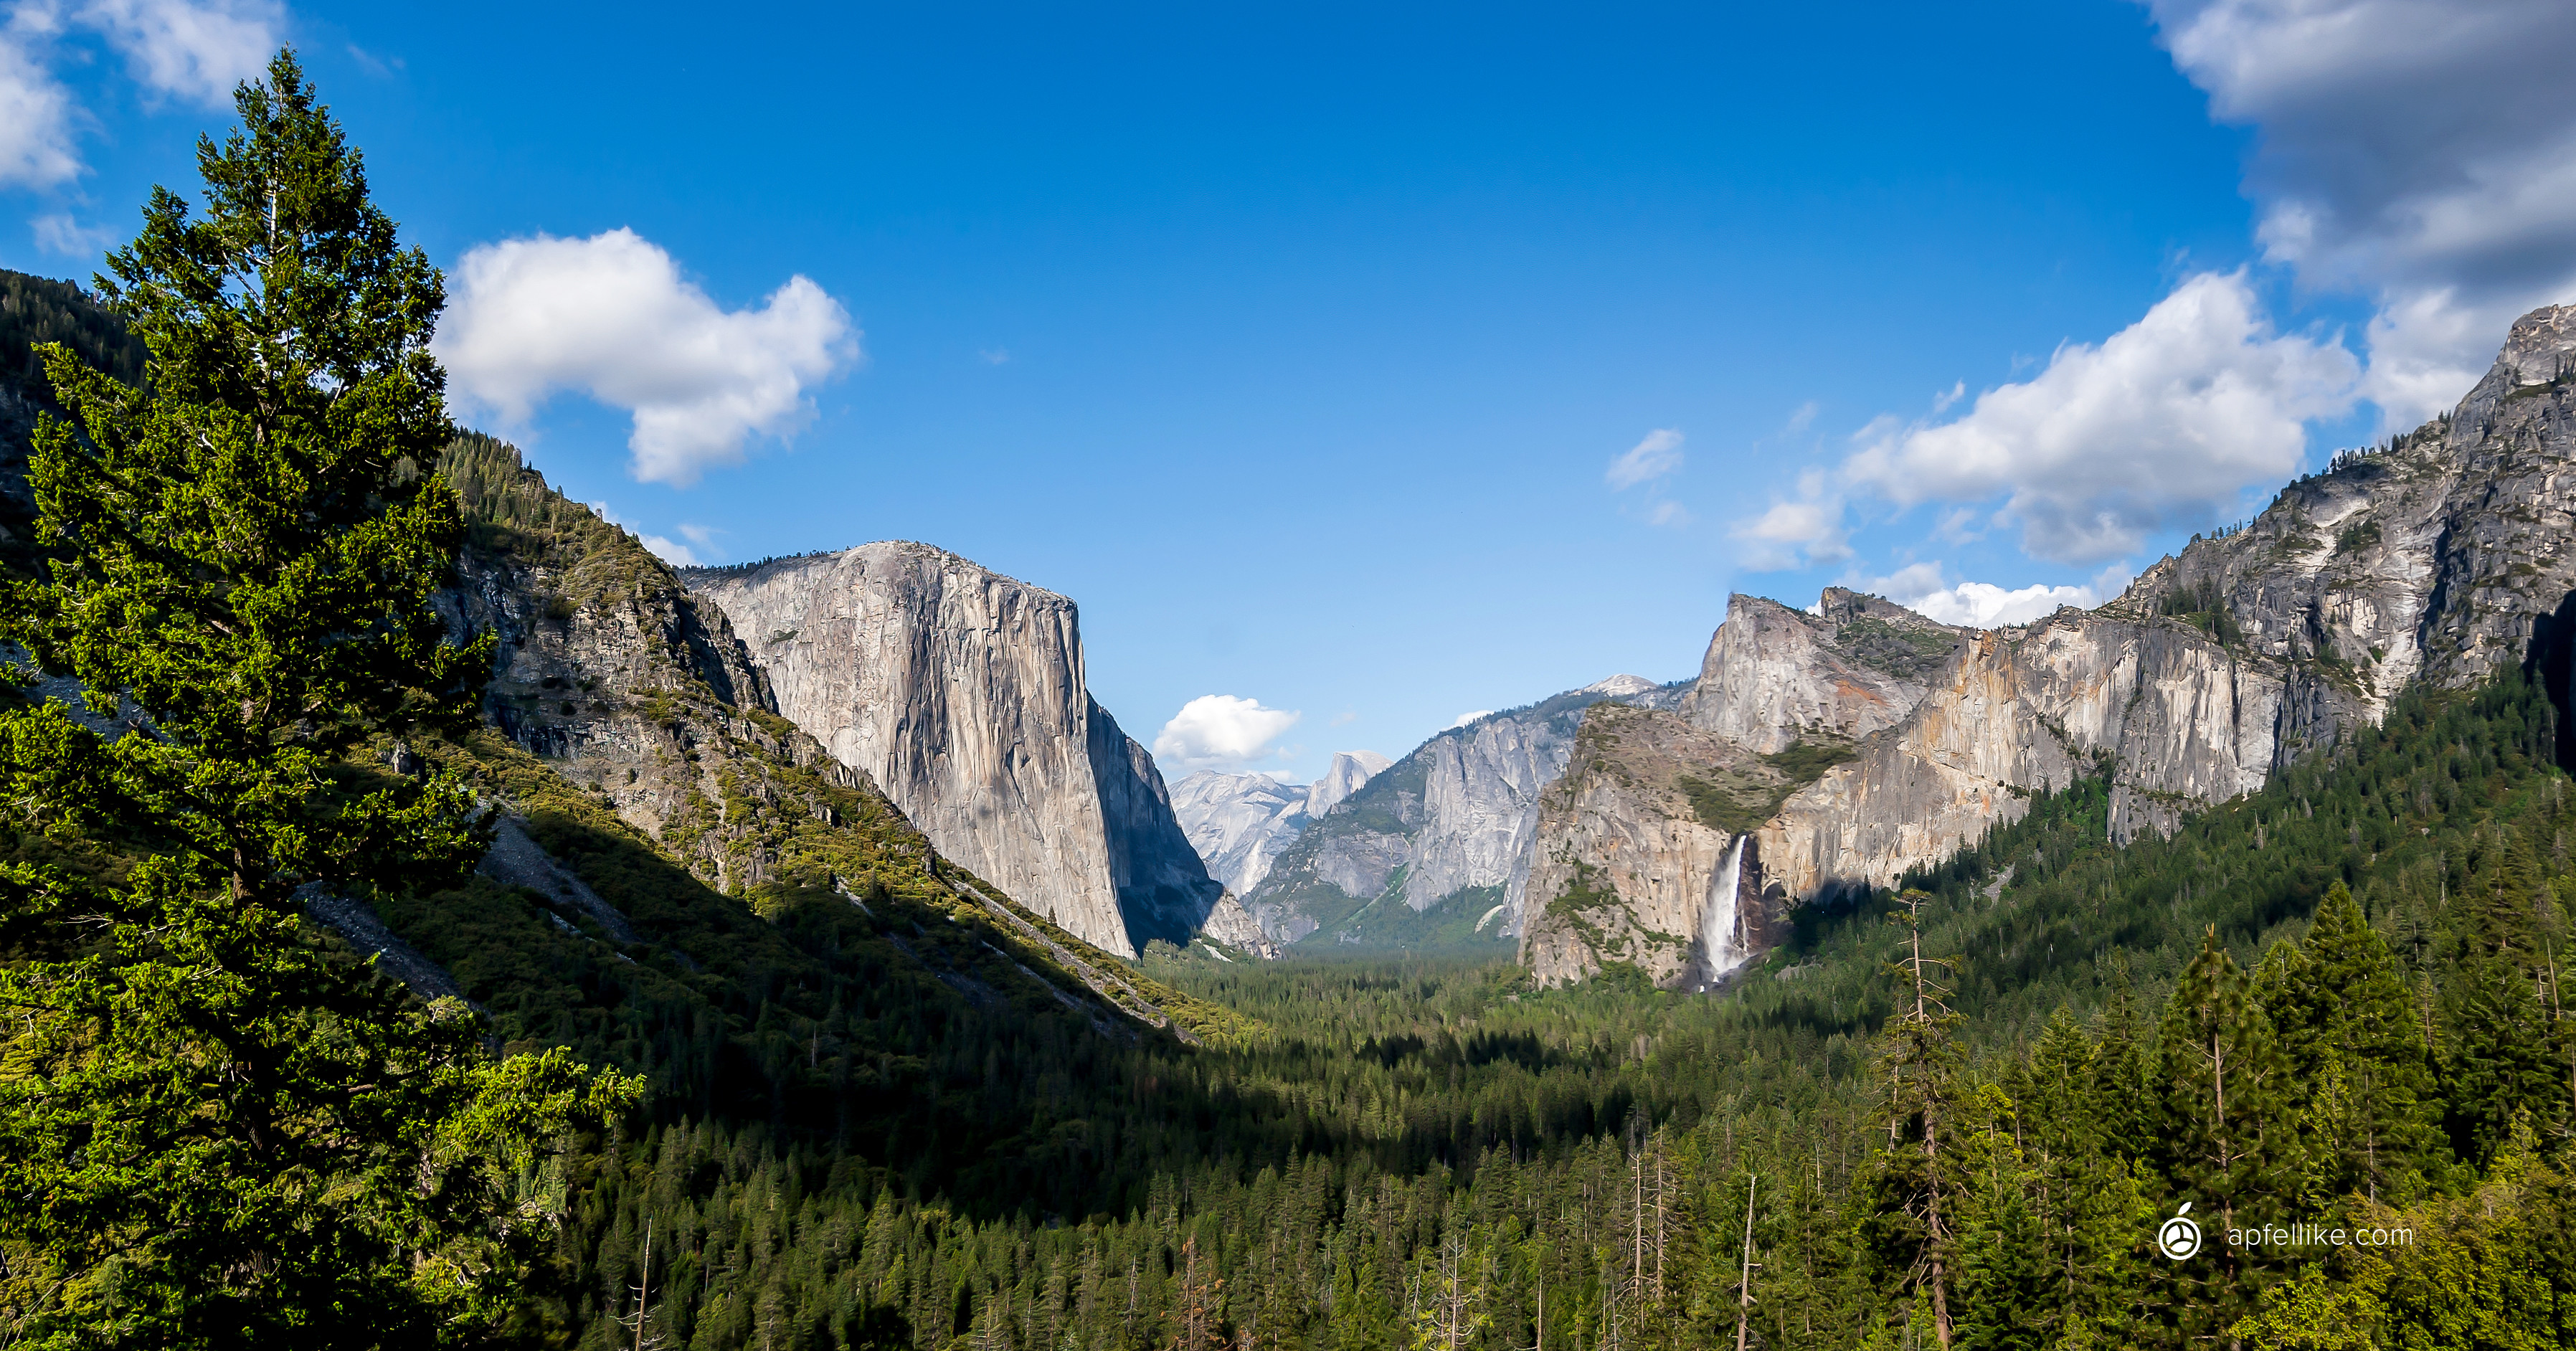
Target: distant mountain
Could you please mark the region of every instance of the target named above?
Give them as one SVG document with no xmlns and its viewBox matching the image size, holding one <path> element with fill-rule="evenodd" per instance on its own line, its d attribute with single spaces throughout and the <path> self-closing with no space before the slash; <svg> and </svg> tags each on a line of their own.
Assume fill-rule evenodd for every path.
<svg viewBox="0 0 2576 1351">
<path fill-rule="evenodd" d="M 2249 524 L 2201 538 L 2144 571 L 2117 600 L 1989 632 L 1948 628 L 1873 598 L 1832 588 L 1814 613 L 1739 595 L 1712 640 L 1702 674 L 1679 710 L 1649 718 L 1591 717 L 1578 767 L 1548 794 L 1540 828 L 1539 921 L 1526 931 L 1521 957 L 1544 984 L 1583 977 L 1610 963 L 1631 964 L 1664 985 L 1692 986 L 1764 949 L 1786 909 L 1855 888 L 1885 887 L 2031 812 L 2036 794 L 2102 779 L 2112 843 L 2171 833 L 2189 812 L 2259 789 L 2282 769 L 2348 739 L 2412 684 L 2468 689 L 2509 663 L 2535 671 L 2562 712 L 2560 757 L 2576 762 L 2565 713 L 2576 701 L 2576 561 L 2565 545 L 2576 492 L 2564 469 L 2576 452 L 2576 307 L 2546 307 L 2516 321 L 2494 366 L 2449 414 L 2375 449 L 2337 454 L 2325 472 L 2292 481 Z"/>
<path fill-rule="evenodd" d="M 1662 685 L 1633 675 L 1618 675 L 1522 708 L 1498 712 L 1440 733 L 1316 813 L 1310 805 L 1306 824 L 1241 900 L 1263 930 L 1282 943 L 1415 948 L 1498 943 L 1520 932 L 1520 893 L 1529 870 L 1539 794 L 1564 771 L 1583 710 L 1606 699 L 1655 709 L 1676 707 L 1690 682 Z M 1347 772 L 1339 756 L 1319 787 Z"/>
<path fill-rule="evenodd" d="M 1309 786 L 1307 809 L 1310 818 L 1319 818 L 1327 814 L 1376 776 L 1391 767 L 1392 761 L 1372 751 L 1338 752 L 1324 773 Z"/>
<path fill-rule="evenodd" d="M 1183 778 L 1172 786 L 1173 813 L 1212 877 L 1239 897 L 1266 875 L 1276 853 L 1307 824 L 1306 806 L 1311 786 L 1287 783 L 1266 774 L 1227 774 L 1203 770 Z"/>
<path fill-rule="evenodd" d="M 1394 762 L 1371 750 L 1337 752 L 1325 772 L 1309 785 L 1295 785 L 1266 774 L 1228 775 L 1205 770 L 1189 776 L 1173 787 L 1174 813 L 1211 874 L 1239 898 L 1263 880 L 1278 855 L 1312 820 L 1326 814 Z"/>
</svg>

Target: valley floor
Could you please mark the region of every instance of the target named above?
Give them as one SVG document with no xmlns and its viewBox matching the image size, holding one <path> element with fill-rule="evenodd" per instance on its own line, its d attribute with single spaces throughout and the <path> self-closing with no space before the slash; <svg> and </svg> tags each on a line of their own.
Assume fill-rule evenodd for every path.
<svg viewBox="0 0 2576 1351">
<path fill-rule="evenodd" d="M 1362 957 L 1257 964 L 1149 956 L 1143 975 L 1231 1018 L 1200 1040 L 1023 1034 L 877 1008 L 868 1053 L 828 1019 L 745 1005 L 654 1053 L 677 1065 L 744 1054 L 781 1082 L 835 1057 L 905 1076 L 823 1092 L 665 1092 L 647 1129 L 567 1161 L 570 1219 L 523 1329 L 541 1341 L 630 1346 L 646 1229 L 654 1235 L 645 1334 L 672 1346 L 1612 1348 L 1735 1344 L 1783 1347 L 2544 1346 L 2576 1344 L 2576 1199 L 2568 1193 L 2576 1034 L 2559 998 L 2576 796 L 2551 760 L 2556 718 L 2536 690 L 2511 677 L 2472 694 L 2410 694 L 2381 728 L 2160 840 L 2108 847 L 2102 785 L 2082 782 L 1943 866 L 1919 876 L 1924 1017 L 1891 893 L 1836 913 L 1802 912 L 1788 943 L 1716 997 L 1677 995 L 1617 976 L 1541 992 L 1506 962 Z M 2404 1232 L 2403 1246 L 2260 1244 L 2245 1234 Z M 2187 1261 L 2160 1255 L 2153 1240 L 2186 1200 L 2206 1237 Z M 971 1147 L 900 1128 L 914 1114 L 972 1133 Z M 791 944 L 821 939 L 776 919 Z"/>
</svg>

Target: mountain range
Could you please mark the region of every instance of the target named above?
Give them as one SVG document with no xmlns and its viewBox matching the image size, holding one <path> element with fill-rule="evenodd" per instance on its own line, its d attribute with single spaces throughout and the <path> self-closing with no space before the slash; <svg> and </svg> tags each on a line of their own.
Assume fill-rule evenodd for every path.
<svg viewBox="0 0 2576 1351">
<path fill-rule="evenodd" d="M 1702 984 L 1764 951 L 1792 909 L 1899 882 L 2030 811 L 2035 798 L 2095 779 L 2108 791 L 2107 833 L 2115 843 L 2173 831 L 2188 812 L 2258 789 L 2283 767 L 2323 752 L 2376 721 L 2410 683 L 2465 689 L 2518 662 L 2539 671 L 2562 712 L 2570 703 L 2570 632 L 2576 632 L 2576 487 L 2564 470 L 2576 446 L 2576 307 L 2545 307 L 2515 322 L 2493 367 L 2449 414 L 2287 485 L 2250 523 L 2205 535 L 2147 569 L 2110 603 L 1985 632 L 1942 625 L 1876 599 L 1829 589 L 1812 612 L 1736 595 L 1690 691 L 1673 710 L 1594 708 L 1583 721 L 1574 768 L 1549 790 L 1541 810 L 1521 959 L 1542 982 L 1576 980 L 1615 964 L 1667 985 Z"/>
</svg>

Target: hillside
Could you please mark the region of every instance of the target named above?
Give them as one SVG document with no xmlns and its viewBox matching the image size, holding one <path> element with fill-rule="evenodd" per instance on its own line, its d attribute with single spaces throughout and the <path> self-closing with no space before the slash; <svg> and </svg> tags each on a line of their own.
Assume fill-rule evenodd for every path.
<svg viewBox="0 0 2576 1351">
<path fill-rule="evenodd" d="M 1887 645 L 1867 659 L 1840 634 L 1885 627 L 1830 591 L 1815 616 L 1744 596 L 1730 606 L 1679 722 L 1719 738 L 1693 768 L 1594 755 L 1577 768 L 1538 829 L 1553 921 L 1524 941 L 1524 956 L 1559 981 L 1635 955 L 1583 936 L 1655 932 L 1672 940 L 1652 966 L 1665 981 L 1685 979 L 1684 954 L 1730 926 L 1733 905 L 1692 911 L 1671 897 L 1705 894 L 1740 835 L 1750 875 L 1739 890 L 1764 912 L 1888 886 L 2021 816 L 2039 796 L 2097 776 L 2108 784 L 2107 838 L 2123 842 L 2171 832 L 2191 811 L 2226 802 L 2372 725 L 2399 695 L 2421 682 L 2462 689 L 2527 660 L 2559 672 L 2576 564 L 2562 546 L 2571 503 L 2562 468 L 2576 450 L 2568 361 L 2576 351 L 2576 309 L 2552 306 L 2515 322 L 2491 370 L 2445 418 L 2287 485 L 2249 524 L 2202 538 L 2143 572 L 2120 597 L 2092 611 L 2066 609 L 2026 625 L 1970 634 L 1913 619 L 1918 644 Z M 1774 753 L 1788 727 L 1816 727 L 1815 745 L 1831 755 L 1793 792 L 1736 821 L 1704 820 L 1720 836 L 1658 862 L 1622 850 L 1626 839 L 1686 830 L 1702 813 L 1678 778 L 1716 781 L 1747 751 Z M 1612 891 L 1568 889 L 1583 870 L 1626 879 Z"/>
<path fill-rule="evenodd" d="M 1519 933 L 1540 793 L 1565 770 L 1585 708 L 1604 702 L 1669 706 L 1683 691 L 1630 676 L 1615 677 L 1529 705 L 1486 715 L 1433 736 L 1321 813 L 1281 850 L 1243 901 L 1265 931 L 1285 943 L 1367 950 L 1481 949 L 1498 947 Z"/>
</svg>

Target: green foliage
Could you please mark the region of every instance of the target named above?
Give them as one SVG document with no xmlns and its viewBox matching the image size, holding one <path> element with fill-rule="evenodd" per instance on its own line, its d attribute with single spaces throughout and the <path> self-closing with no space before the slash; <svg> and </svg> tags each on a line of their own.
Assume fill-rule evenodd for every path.
<svg viewBox="0 0 2576 1351">
<path fill-rule="evenodd" d="M 601 1159 L 561 1285 L 593 1292 L 633 1283 L 646 1219 L 671 1247 L 653 1329 L 710 1346 L 856 1343 L 856 1326 L 901 1327 L 915 1348 L 1006 1336 L 1014 1346 L 1162 1347 L 1196 1327 L 1287 1347 L 1391 1346 L 1458 1328 L 1462 1348 L 1731 1345 L 1750 1180 L 1756 1179 L 1749 1335 L 1768 1347 L 1931 1345 L 1930 1256 L 1939 1257 L 1957 1347 L 2187 1347 L 2236 1329 L 2292 1347 L 2357 1328 L 2370 1346 L 2555 1345 L 2576 1273 L 2576 1211 L 2555 1179 L 2568 1143 L 2570 1059 L 2547 998 L 2476 1042 L 2481 962 L 2545 993 L 2562 931 L 2556 899 L 2576 890 L 2557 837 L 2576 822 L 2576 795 L 2545 759 L 2554 734 L 2546 701 L 2512 679 L 2471 694 L 2412 693 L 2334 758 L 2287 768 L 2265 791 L 2118 850 L 2106 842 L 2112 790 L 2099 779 L 2030 799 L 2027 814 L 1918 881 L 1923 954 L 1952 964 L 1954 1021 L 1897 1022 L 1885 898 L 1802 915 L 1788 947 L 1711 998 L 1611 978 L 1537 992 L 1516 969 L 1455 959 L 1154 960 L 1153 973 L 1268 1030 L 1204 1051 L 1145 1042 L 1059 1081 L 1096 1141 L 1134 1141 L 1084 1154 L 1088 1199 L 999 1172 L 905 1173 L 929 1141 L 836 1149 L 818 1132 L 717 1114 L 660 1126 L 658 1143 Z M 2412 1227 L 2415 1248 L 2208 1252 L 2178 1266 L 2145 1241 L 2184 1198 L 2213 1231 L 2259 1218 Z M 575 1326 L 599 1329 L 620 1306 L 592 1293 L 553 1306 Z M 2257 1081 L 2217 1112 L 2220 1057 L 2231 1085 L 2249 1059 Z M 2555 1063 L 2556 1087 L 2490 1066 Z M 1001 1081 L 1033 1063 L 1004 1051 Z"/>
<path fill-rule="evenodd" d="M 8 586 L 0 631 L 88 692 L 89 723 L 58 703 L 23 701 L 0 712 L 0 796 L 10 805 L 0 905 L 21 958 L 0 969 L 0 1002 L 14 1010 L 0 1072 L 0 1315 L 8 1337 L 35 1346 L 428 1346 L 488 1325 L 516 1300 L 510 1273 L 553 1215 L 535 1165 L 558 1135 L 614 1116 L 636 1087 L 552 1052 L 493 1062 L 463 1010 L 422 1008 L 325 949 L 300 922 L 299 887 L 387 893 L 464 874 L 481 843 L 461 781 L 390 779 L 346 758 L 369 737 L 453 725 L 470 717 L 489 646 L 449 647 L 430 604 L 462 533 L 452 493 L 415 470 L 448 434 L 427 339 L 441 300 L 437 275 L 369 202 L 357 160 L 285 53 L 236 97 L 245 126 L 221 146 L 200 142 L 206 215 L 159 189 L 103 291 L 149 348 L 148 379 L 129 385 L 56 343 L 42 350 L 57 397 L 77 422 L 43 421 L 30 470 L 50 576 Z"/>
<path fill-rule="evenodd" d="M 85 363 L 128 386 L 141 384 L 146 360 L 145 344 L 117 316 L 104 310 L 72 284 L 0 268 L 0 383 L 34 400 L 51 404 L 52 392 L 37 345 L 62 344 L 78 354 Z"/>
<path fill-rule="evenodd" d="M 1879 618 L 1864 616 L 1842 623 L 1834 636 L 1834 646 L 1857 662 L 1906 679 L 1923 680 L 1937 673 L 1960 644 L 1957 634 L 1928 624 L 1901 626 Z"/>
<path fill-rule="evenodd" d="M 2158 601 L 2156 613 L 2161 616 L 2180 618 L 2203 630 L 2224 646 L 2243 646 L 2245 635 L 2234 617 L 2226 594 L 2214 579 L 2204 578 L 2198 582 L 2169 591 Z"/>
<path fill-rule="evenodd" d="M 1859 754 L 1856 744 L 1831 736 L 1812 740 L 1801 737 L 1782 750 L 1759 757 L 1778 774 L 1769 780 L 1734 776 L 1724 783 L 1681 773 L 1674 781 L 1703 825 L 1732 834 L 1746 834 L 1757 830 L 1775 816 L 1788 797 L 1823 776 L 1833 766 L 1855 759 Z"/>
</svg>

